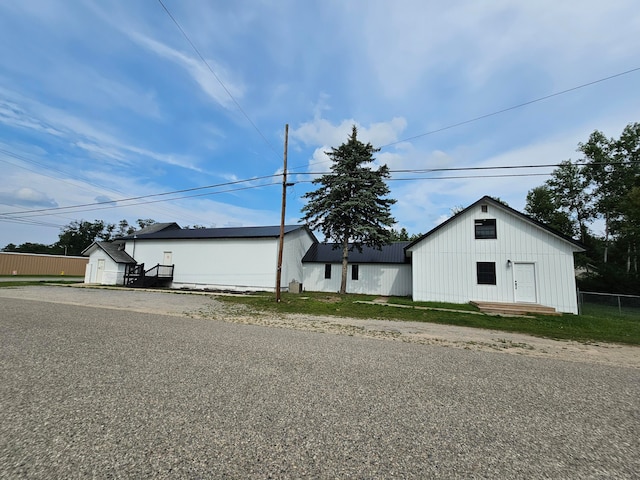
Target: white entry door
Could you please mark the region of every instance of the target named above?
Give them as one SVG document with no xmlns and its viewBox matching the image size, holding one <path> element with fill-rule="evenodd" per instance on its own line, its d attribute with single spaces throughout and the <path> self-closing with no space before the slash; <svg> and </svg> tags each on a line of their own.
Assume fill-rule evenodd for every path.
<svg viewBox="0 0 640 480">
<path fill-rule="evenodd" d="M 531 263 L 514 263 L 514 284 L 515 302 L 532 303 L 537 303 L 535 270 L 535 264 Z"/>
<path fill-rule="evenodd" d="M 163 261 L 163 265 L 171 265 L 173 264 L 172 259 L 172 252 L 170 251 L 165 251 L 164 254 Z"/>
<path fill-rule="evenodd" d="M 103 275 L 105 268 L 105 260 L 103 259 L 98 259 L 97 265 L 96 276 L 96 283 L 101 284 L 102 284 L 103 279 Z"/>
</svg>

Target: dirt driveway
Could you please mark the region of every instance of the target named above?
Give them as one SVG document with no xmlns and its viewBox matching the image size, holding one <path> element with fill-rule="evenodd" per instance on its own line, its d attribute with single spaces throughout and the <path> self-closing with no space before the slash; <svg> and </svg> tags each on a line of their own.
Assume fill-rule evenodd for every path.
<svg viewBox="0 0 640 480">
<path fill-rule="evenodd" d="M 0 289 L 0 304 L 3 297 L 132 311 L 198 318 L 244 324 L 249 324 L 334 334 L 371 337 L 390 341 L 415 343 L 448 347 L 498 352 L 508 354 L 552 358 L 569 361 L 640 368 L 640 347 L 619 344 L 561 341 L 514 333 L 426 323 L 382 320 L 368 320 L 299 314 L 276 315 L 271 313 L 251 311 L 241 305 L 228 305 L 216 300 L 216 296 L 209 293 L 166 292 L 99 288 L 84 288 L 76 286 L 27 286 Z"/>
</svg>

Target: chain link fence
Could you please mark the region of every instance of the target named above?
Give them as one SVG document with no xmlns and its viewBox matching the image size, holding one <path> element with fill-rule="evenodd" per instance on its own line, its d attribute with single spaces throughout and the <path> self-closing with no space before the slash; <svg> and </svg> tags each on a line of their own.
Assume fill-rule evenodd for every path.
<svg viewBox="0 0 640 480">
<path fill-rule="evenodd" d="M 578 291 L 578 302 L 579 314 L 584 315 L 594 315 L 623 316 L 629 318 L 635 318 L 640 320 L 640 296 L 620 294 L 614 294 Z"/>
</svg>

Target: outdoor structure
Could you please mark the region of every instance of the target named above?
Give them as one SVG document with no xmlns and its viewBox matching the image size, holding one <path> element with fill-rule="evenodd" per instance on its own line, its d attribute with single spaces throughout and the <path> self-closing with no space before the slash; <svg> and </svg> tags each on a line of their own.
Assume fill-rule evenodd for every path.
<svg viewBox="0 0 640 480">
<path fill-rule="evenodd" d="M 457 303 L 488 302 L 551 307 L 559 312 L 578 314 L 573 254 L 585 250 L 578 242 L 489 197 L 485 196 L 413 242 L 398 242 L 378 249 L 365 247 L 360 251 L 353 247 L 349 255 L 347 292 L 385 296 L 412 296 L 413 300 Z M 121 285 L 246 291 L 275 291 L 280 226 L 191 229 L 181 229 L 175 222 L 155 225 L 112 243 L 96 242 L 83 253 L 90 257 L 85 282 Z M 281 286 L 285 291 L 290 283 L 307 291 L 338 292 L 341 280 L 341 250 L 333 244 L 319 243 L 307 227 L 299 225 L 285 226 Z"/>
<path fill-rule="evenodd" d="M 405 252 L 411 258 L 412 272 L 412 296 L 415 301 L 438 301 L 456 303 L 465 303 L 472 301 L 539 304 L 555 308 L 559 312 L 578 314 L 573 254 L 585 250 L 578 242 L 557 232 L 521 213 L 489 197 L 485 196 L 407 246 Z"/>
<path fill-rule="evenodd" d="M 109 285 L 123 285 L 125 272 L 128 265 L 135 265 L 136 261 L 123 250 L 124 244 L 117 242 L 95 242 L 83 251 L 83 255 L 89 256 L 89 261 L 86 267 L 84 283 L 91 283 Z"/>
<path fill-rule="evenodd" d="M 350 246 L 347 279 L 347 292 L 351 293 L 381 295 L 386 296 L 411 296 L 411 265 L 403 250 L 410 242 L 397 242 L 378 249 L 364 246 L 361 252 Z M 337 292 L 340 288 L 342 268 L 342 249 L 335 244 L 316 243 L 312 245 L 302 259 L 304 273 L 303 278 L 303 286 L 305 290 L 312 291 Z"/>
<path fill-rule="evenodd" d="M 80 276 L 84 275 L 88 260 L 84 257 L 40 254 L 8 252 L 0 252 L 0 275 L 53 275 Z"/>
<path fill-rule="evenodd" d="M 170 288 L 183 288 L 251 291 L 261 290 L 274 291 L 277 271 L 277 258 L 280 230 L 279 226 L 189 229 L 182 229 L 176 224 L 157 224 L 154 232 L 145 229 L 118 240 L 107 248 L 101 243 L 95 243 L 84 252 L 90 259 L 91 268 L 86 277 L 87 283 L 96 283 L 120 285 L 154 285 L 147 280 L 152 276 L 158 281 L 162 279 Z M 303 275 L 301 259 L 305 253 L 317 240 L 305 226 L 291 225 L 284 228 L 284 254 L 282 264 L 282 284 L 285 288 L 292 281 L 302 283 Z M 99 275 L 101 260 L 106 271 Z M 146 275 L 147 283 L 143 279 Z"/>
</svg>

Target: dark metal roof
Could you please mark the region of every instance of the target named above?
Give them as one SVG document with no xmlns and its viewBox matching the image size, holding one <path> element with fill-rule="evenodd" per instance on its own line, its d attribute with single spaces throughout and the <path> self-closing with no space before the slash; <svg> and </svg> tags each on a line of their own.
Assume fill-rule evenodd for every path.
<svg viewBox="0 0 640 480">
<path fill-rule="evenodd" d="M 173 222 L 168 223 L 154 223 L 145 227 L 138 231 L 137 231 L 132 235 L 137 235 L 155 233 L 161 231 L 182 229 L 177 223 Z"/>
<path fill-rule="evenodd" d="M 88 255 L 88 253 L 94 246 L 101 249 L 113 260 L 117 263 L 131 264 L 135 264 L 137 262 L 130 255 L 123 250 L 123 244 L 120 242 L 95 242 L 82 252 L 83 255 Z"/>
<path fill-rule="evenodd" d="M 237 227 L 215 228 L 189 229 L 169 229 L 147 234 L 140 234 L 136 233 L 124 238 L 128 240 L 134 239 L 139 240 L 174 239 L 211 239 L 234 238 L 262 238 L 279 237 L 280 233 L 280 226 L 257 226 L 255 227 Z M 301 229 L 307 229 L 302 225 L 287 225 L 284 230 L 286 234 Z"/>
<path fill-rule="evenodd" d="M 355 264 L 376 263 L 399 264 L 408 263 L 408 259 L 405 257 L 404 248 L 411 242 L 397 242 L 384 246 L 379 250 L 373 247 L 362 246 L 362 252 L 360 252 L 350 244 L 349 263 Z M 309 249 L 302 259 L 302 263 L 342 263 L 342 251 L 339 244 L 331 243 L 315 243 Z"/>
<path fill-rule="evenodd" d="M 502 209 L 520 218 L 525 221 L 535 225 L 547 231 L 553 235 L 571 244 L 579 249 L 579 251 L 584 251 L 585 249 L 584 245 L 570 237 L 565 235 L 550 227 L 502 203 L 497 201 L 491 197 L 486 195 L 457 214 L 448 219 L 406 246 L 405 250 L 409 249 L 418 243 L 422 241 L 446 225 L 455 220 L 462 214 L 475 207 L 481 204 L 491 204 L 491 205 Z"/>
</svg>

